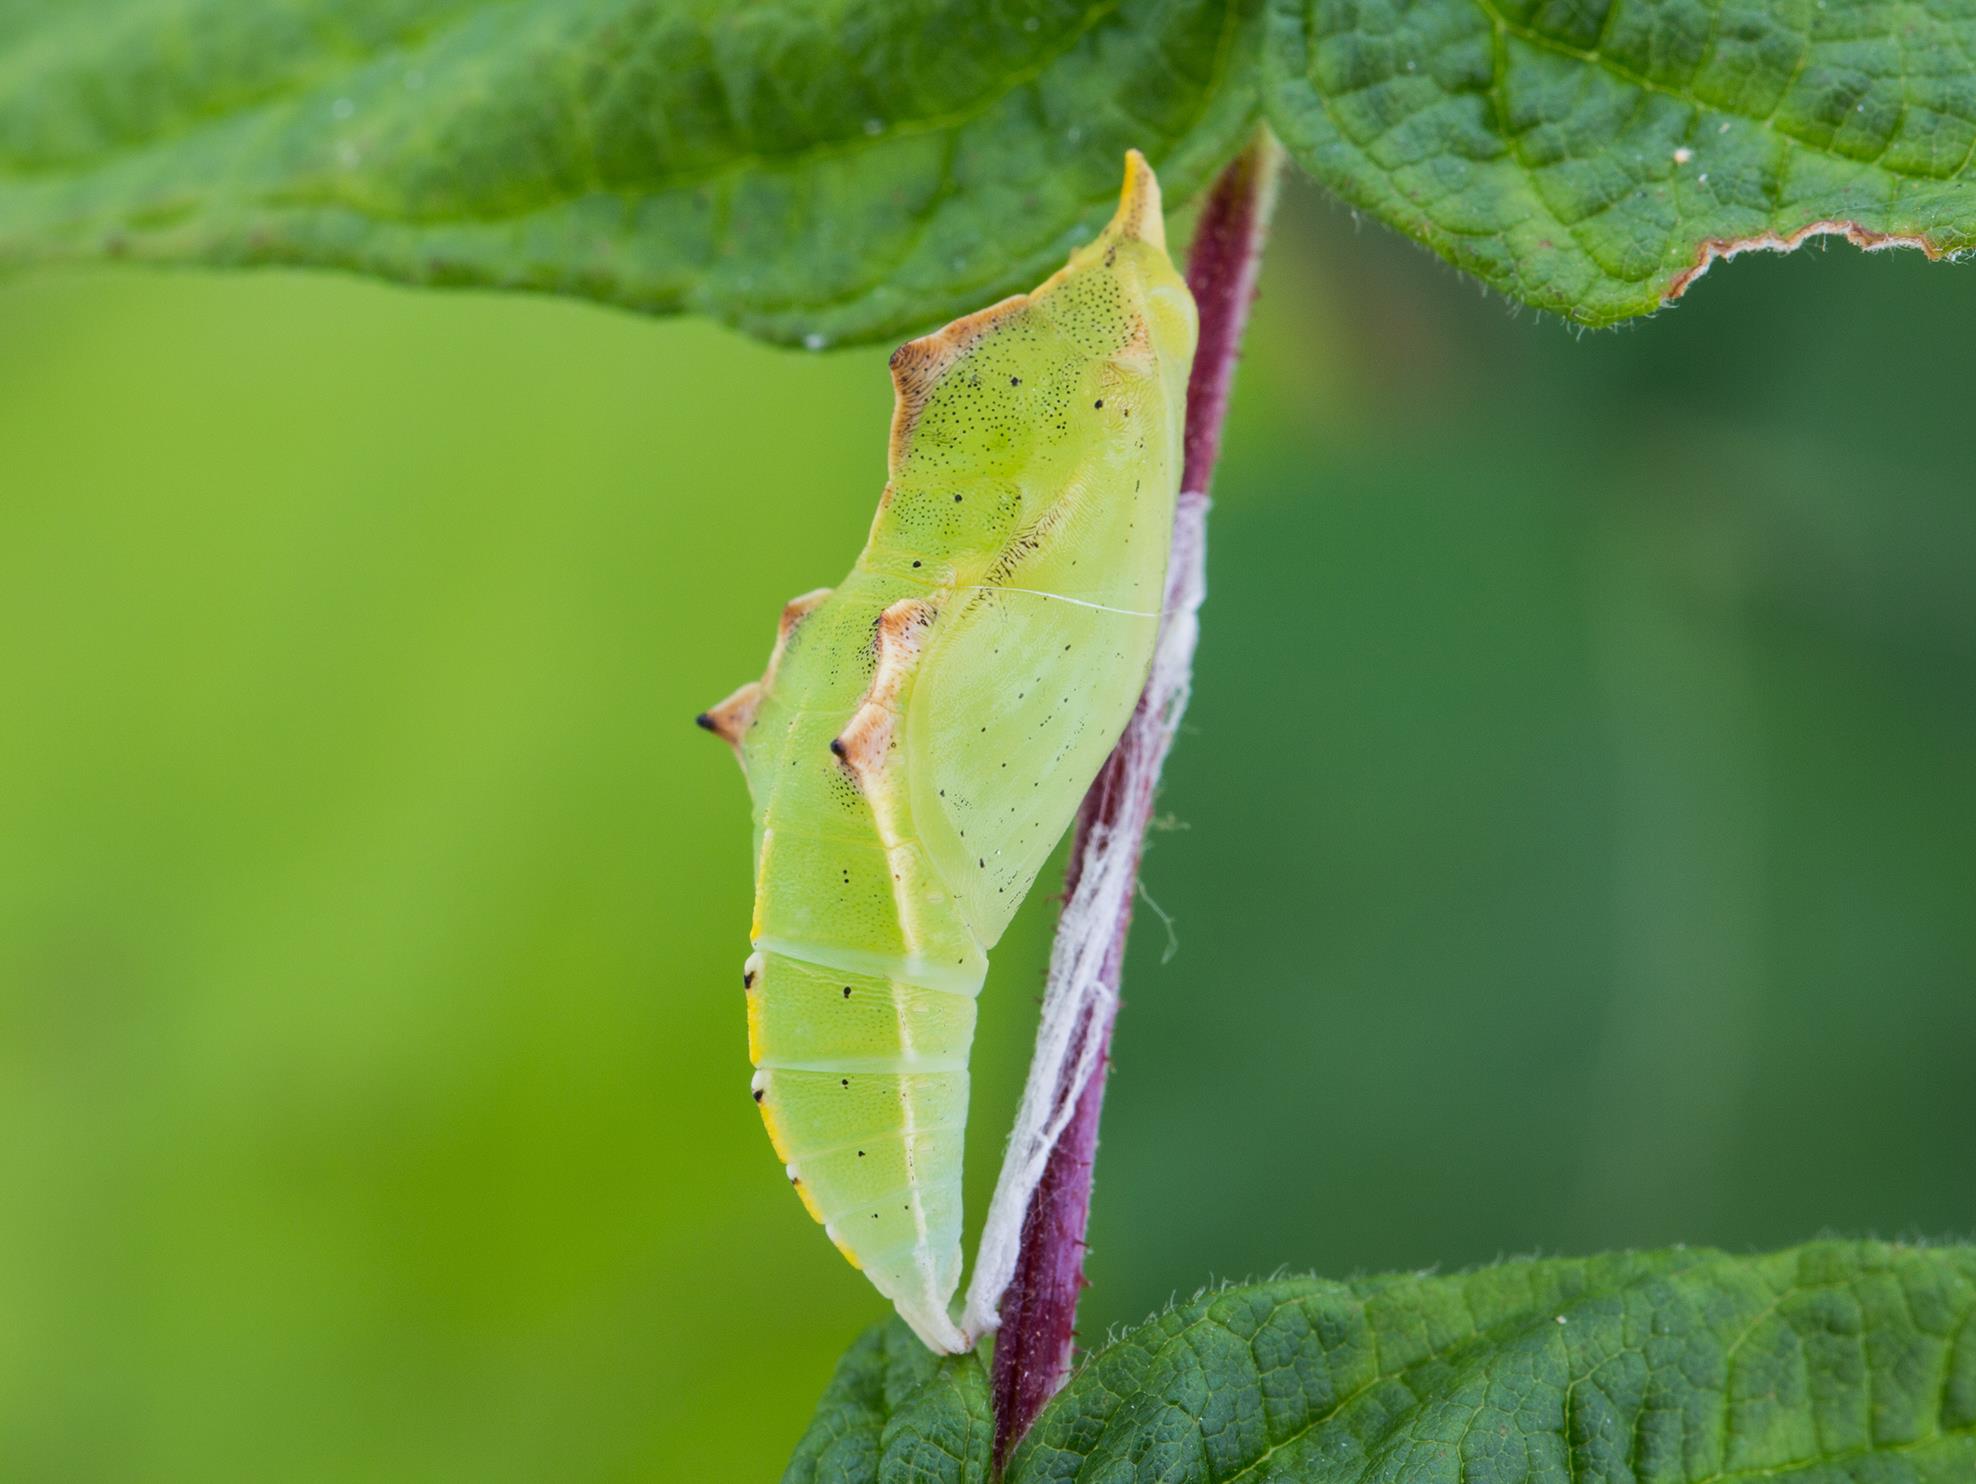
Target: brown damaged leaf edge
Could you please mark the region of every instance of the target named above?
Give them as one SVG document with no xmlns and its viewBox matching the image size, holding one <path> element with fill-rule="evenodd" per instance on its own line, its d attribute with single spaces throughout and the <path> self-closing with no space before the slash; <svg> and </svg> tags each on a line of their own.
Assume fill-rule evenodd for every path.
<svg viewBox="0 0 1976 1484">
<path fill-rule="evenodd" d="M 1695 262 L 1673 279 L 1662 298 L 1663 305 L 1673 305 L 1717 260 L 1727 261 L 1749 251 L 1790 253 L 1814 237 L 1842 237 L 1867 252 L 1903 247 L 1920 250 L 1931 262 L 1958 256 L 1954 251 L 1942 249 L 1923 235 L 1873 231 L 1851 220 L 1821 219 L 1787 234 L 1766 232 L 1738 238 L 1709 237 L 1698 246 Z"/>
</svg>

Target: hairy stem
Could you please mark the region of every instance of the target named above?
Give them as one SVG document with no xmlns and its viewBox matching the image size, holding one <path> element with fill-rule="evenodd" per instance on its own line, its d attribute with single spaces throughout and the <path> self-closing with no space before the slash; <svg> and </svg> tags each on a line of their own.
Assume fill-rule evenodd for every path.
<svg viewBox="0 0 1976 1484">
<path fill-rule="evenodd" d="M 1078 818 L 1066 881 L 1067 901 L 1051 966 L 1052 986 L 1095 952 L 1095 986 L 1077 1030 L 1078 1055 L 1061 1059 L 1061 1082 L 1053 1091 L 1066 1119 L 1024 1216 L 1014 1275 L 1002 1297 L 993 1371 L 997 1468 L 1068 1375 L 1077 1300 L 1084 1283 L 1083 1260 L 1099 1119 L 1138 867 L 1160 773 L 1187 702 L 1198 630 L 1197 611 L 1205 590 L 1205 516 L 1236 360 L 1251 303 L 1282 156 L 1280 148 L 1265 130 L 1223 171 L 1207 197 L 1190 248 L 1187 278 L 1201 315 L 1199 341 L 1188 390 L 1184 463 L 1160 638 L 1146 689 L 1122 737 L 1088 792 Z"/>
</svg>

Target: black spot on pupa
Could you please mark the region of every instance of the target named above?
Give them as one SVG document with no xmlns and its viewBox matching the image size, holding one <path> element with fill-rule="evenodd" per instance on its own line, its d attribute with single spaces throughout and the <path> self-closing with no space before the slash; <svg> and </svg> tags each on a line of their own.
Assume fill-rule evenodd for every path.
<svg viewBox="0 0 1976 1484">
<path fill-rule="evenodd" d="M 962 494 L 956 493 L 953 497 L 954 503 L 960 503 L 964 498 Z"/>
<path fill-rule="evenodd" d="M 1103 399 L 1097 399 L 1094 403 L 1094 409 L 1102 409 L 1104 405 Z"/>
<path fill-rule="evenodd" d="M 840 1079 L 840 1086 L 848 1089 L 849 1083 L 848 1078 Z"/>
<path fill-rule="evenodd" d="M 755 1089 L 752 1094 L 753 1100 L 760 1104 L 763 1100 L 765 1093 L 765 1089 Z"/>
<path fill-rule="evenodd" d="M 753 971 L 744 971 L 742 978 L 744 990 L 751 989 L 755 977 Z"/>
<path fill-rule="evenodd" d="M 841 738 L 833 738 L 828 745 L 831 752 L 841 759 L 846 755 L 845 746 Z"/>
<path fill-rule="evenodd" d="M 842 991 L 842 997 L 848 999 L 852 993 L 852 987 L 848 985 L 844 985 Z"/>
<path fill-rule="evenodd" d="M 861 1158 L 865 1157 L 865 1151 L 861 1150 L 857 1150 L 857 1157 Z"/>
</svg>

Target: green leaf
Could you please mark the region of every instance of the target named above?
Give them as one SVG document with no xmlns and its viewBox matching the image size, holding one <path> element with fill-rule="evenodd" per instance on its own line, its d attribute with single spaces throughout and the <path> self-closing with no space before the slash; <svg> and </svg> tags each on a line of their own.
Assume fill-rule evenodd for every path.
<svg viewBox="0 0 1976 1484">
<path fill-rule="evenodd" d="M 1791 247 L 1808 235 L 1842 233 L 1863 246 L 1912 245 L 1936 257 L 1976 246 L 1976 0 L 1268 0 L 1263 85 L 1265 111 L 1295 158 L 1330 187 L 1516 299 L 1595 326 L 1651 311 L 1678 297 L 1712 260 L 1754 247 Z"/>
<path fill-rule="evenodd" d="M 1451 1276 L 1392 1275 L 1345 1283 L 1303 1278 L 1215 1291 L 1129 1332 L 1086 1361 L 1015 1452 L 1009 1484 L 1128 1481 L 1340 1484 L 1965 1484 L 1976 1475 L 1976 1247 L 1822 1242 L 1762 1257 L 1689 1249 L 1517 1262 Z M 897 1322 L 864 1336 L 845 1358 L 787 1475 L 788 1484 L 890 1484 L 984 1478 L 991 1434 L 984 1370 L 973 1356 L 938 1362 Z"/>
<path fill-rule="evenodd" d="M 0 264 L 119 258 L 165 263 L 330 265 L 412 282 L 572 293 L 652 312 L 699 310 L 772 339 L 817 344 L 917 330 L 1035 282 L 1108 215 L 1126 146 L 1143 149 L 1177 202 L 1238 148 L 1254 116 L 1252 0 L 1020 0 L 985 8 L 970 0 L 822 0 L 769 7 L 716 0 L 20 0 L 0 8 Z"/>
<path fill-rule="evenodd" d="M 986 1374 L 976 1355 L 937 1358 L 897 1319 L 866 1332 L 843 1357 L 784 1476 L 784 1484 L 849 1484 L 880 1479 L 915 1484 L 976 1484 L 989 1478 L 992 1427 Z"/>
<path fill-rule="evenodd" d="M 1090 1360 L 1048 1408 L 1011 1463 L 1011 1481 L 1227 1481 L 1338 1484 L 1892 1484 L 1968 1484 L 1976 1464 L 1976 1248 L 1825 1242 L 1758 1258 L 1691 1250 L 1515 1262 L 1452 1277 L 1390 1276 L 1349 1283 L 1296 1279 L 1211 1293 L 1128 1334 Z"/>
<path fill-rule="evenodd" d="M 1347 198 L 1515 298 L 1587 324 L 1608 324 L 1670 303 L 1717 257 L 1835 232 L 1866 246 L 1912 245 L 1938 257 L 1976 245 L 1976 0 L 1022 0 L 987 8 L 968 0 L 821 0 L 773 6 L 689 0 L 20 0 L 0 9 L 0 266 L 113 258 L 169 263 L 330 265 L 406 281 L 571 293 L 652 312 L 701 311 L 771 339 L 817 345 L 913 332 L 1037 281 L 1105 217 L 1125 147 L 1145 150 L 1177 204 L 1239 148 L 1259 104 L 1300 163 Z"/>
</svg>

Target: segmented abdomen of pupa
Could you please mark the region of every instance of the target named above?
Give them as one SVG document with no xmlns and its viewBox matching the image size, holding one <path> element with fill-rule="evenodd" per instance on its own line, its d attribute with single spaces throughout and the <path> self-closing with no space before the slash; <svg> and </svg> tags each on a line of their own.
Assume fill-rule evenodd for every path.
<svg viewBox="0 0 1976 1484">
<path fill-rule="evenodd" d="M 959 1279 L 968 1057 L 988 956 L 1130 714 L 1152 655 L 1178 474 L 1185 383 L 1194 337 L 1193 303 L 1167 258 L 1153 174 L 1135 152 L 1113 222 L 1045 284 L 902 347 L 891 360 L 896 396 L 888 482 L 864 550 L 844 581 L 786 606 L 766 673 L 700 719 L 736 746 L 755 802 L 755 909 L 745 973 L 753 1094 L 789 1178 L 812 1215 L 933 1349 L 956 1352 L 969 1344 L 948 1313 Z"/>
</svg>

